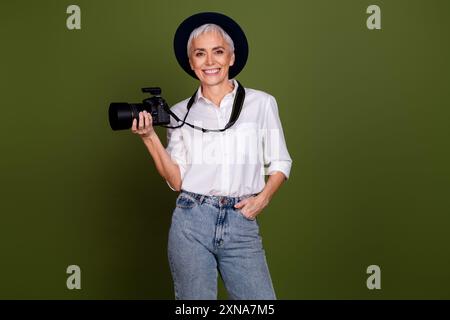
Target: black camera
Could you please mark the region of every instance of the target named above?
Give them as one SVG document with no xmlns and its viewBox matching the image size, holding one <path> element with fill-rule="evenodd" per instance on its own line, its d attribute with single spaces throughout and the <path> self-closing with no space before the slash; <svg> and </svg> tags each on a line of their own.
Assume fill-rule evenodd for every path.
<svg viewBox="0 0 450 320">
<path fill-rule="evenodd" d="M 152 118 L 152 126 L 165 125 L 170 124 L 170 110 L 168 105 L 165 100 L 161 96 L 161 88 L 157 87 L 152 87 L 150 88 L 142 88 L 142 92 L 146 93 L 150 93 L 152 97 L 144 99 L 142 103 L 132 103 L 120 102 L 111 103 L 109 107 L 109 122 L 112 130 L 122 130 L 131 128 L 133 119 L 137 119 L 139 122 L 139 112 L 144 111 L 145 110 L 151 114 Z"/>
</svg>

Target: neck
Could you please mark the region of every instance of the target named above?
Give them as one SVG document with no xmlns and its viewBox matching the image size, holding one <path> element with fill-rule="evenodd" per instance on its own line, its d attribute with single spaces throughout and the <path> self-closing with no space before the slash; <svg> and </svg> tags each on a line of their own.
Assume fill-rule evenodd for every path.
<svg viewBox="0 0 450 320">
<path fill-rule="evenodd" d="M 217 106 L 219 107 L 221 101 L 225 95 L 233 91 L 234 89 L 234 85 L 233 81 L 229 80 L 228 80 L 218 84 L 210 86 L 202 84 L 201 88 L 203 96 L 211 101 Z"/>
</svg>

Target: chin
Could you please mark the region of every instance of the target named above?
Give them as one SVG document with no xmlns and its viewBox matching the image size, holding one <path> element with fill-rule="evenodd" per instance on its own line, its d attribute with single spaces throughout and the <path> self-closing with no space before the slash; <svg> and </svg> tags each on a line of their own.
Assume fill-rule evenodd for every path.
<svg viewBox="0 0 450 320">
<path fill-rule="evenodd" d="M 214 80 L 212 79 L 207 79 L 202 81 L 201 80 L 202 84 L 208 85 L 210 86 L 219 84 L 223 82 L 225 80 L 223 79 Z"/>
<path fill-rule="evenodd" d="M 229 81 L 228 76 L 227 76 L 223 78 L 207 79 L 209 78 L 201 78 L 201 83 L 206 85 L 210 85 L 210 86 L 219 84 L 225 81 Z"/>
</svg>

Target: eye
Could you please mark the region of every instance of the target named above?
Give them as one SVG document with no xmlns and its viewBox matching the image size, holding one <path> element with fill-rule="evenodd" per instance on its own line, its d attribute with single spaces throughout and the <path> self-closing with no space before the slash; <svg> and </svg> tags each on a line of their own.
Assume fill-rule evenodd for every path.
<svg viewBox="0 0 450 320">
<path fill-rule="evenodd" d="M 203 55 L 203 53 L 202 52 L 198 52 L 194 55 L 197 57 L 199 57 Z"/>
<path fill-rule="evenodd" d="M 216 53 L 220 55 L 224 53 L 223 50 L 217 50 Z"/>
</svg>

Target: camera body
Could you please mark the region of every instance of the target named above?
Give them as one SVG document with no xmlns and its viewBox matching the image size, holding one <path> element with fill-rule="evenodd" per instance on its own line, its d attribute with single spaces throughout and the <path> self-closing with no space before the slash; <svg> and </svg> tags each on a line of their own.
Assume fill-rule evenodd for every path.
<svg viewBox="0 0 450 320">
<path fill-rule="evenodd" d="M 152 117 L 152 126 L 165 125 L 170 123 L 169 107 L 165 100 L 161 96 L 161 88 L 157 87 L 151 87 L 149 88 L 142 88 L 142 92 L 146 93 L 150 93 L 152 97 L 144 99 L 142 103 L 137 103 L 115 102 L 111 103 L 109 107 L 109 122 L 112 130 L 123 130 L 131 128 L 133 119 L 137 119 L 139 122 L 139 112 L 146 110 Z"/>
</svg>

